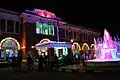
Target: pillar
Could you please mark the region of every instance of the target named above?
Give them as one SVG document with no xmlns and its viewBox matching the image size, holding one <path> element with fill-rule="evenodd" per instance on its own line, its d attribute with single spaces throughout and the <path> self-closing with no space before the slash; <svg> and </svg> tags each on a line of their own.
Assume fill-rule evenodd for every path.
<svg viewBox="0 0 120 80">
<path fill-rule="evenodd" d="M 21 19 L 23 19 L 22 22 L 23 20 L 22 25 L 23 29 L 22 27 L 23 30 L 22 31 L 22 44 L 21 48 L 22 46 L 23 59 L 26 59 L 26 20 L 23 14 L 21 14 Z"/>
</svg>

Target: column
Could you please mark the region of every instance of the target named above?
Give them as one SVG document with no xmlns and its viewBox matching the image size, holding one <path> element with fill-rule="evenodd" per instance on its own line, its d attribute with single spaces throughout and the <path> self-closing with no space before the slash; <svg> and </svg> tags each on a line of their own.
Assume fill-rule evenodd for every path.
<svg viewBox="0 0 120 80">
<path fill-rule="evenodd" d="M 5 18 L 5 32 L 7 32 L 7 20 Z"/>
<path fill-rule="evenodd" d="M 23 26 L 22 38 L 22 42 L 21 47 L 25 47 L 23 49 L 23 59 L 26 59 L 26 50 L 27 52 L 26 47 L 26 27 L 27 25 L 24 18 L 24 23 L 22 24 Z"/>
</svg>

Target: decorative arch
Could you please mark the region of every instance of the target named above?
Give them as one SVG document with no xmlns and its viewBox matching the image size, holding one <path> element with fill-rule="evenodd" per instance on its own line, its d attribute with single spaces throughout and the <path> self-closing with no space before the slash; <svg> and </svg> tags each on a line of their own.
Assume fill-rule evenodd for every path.
<svg viewBox="0 0 120 80">
<path fill-rule="evenodd" d="M 39 42 L 42 43 L 50 42 L 50 40 L 48 39 L 43 39 Z"/>
<path fill-rule="evenodd" d="M 7 45 L 4 45 L 5 42 L 9 40 L 15 41 L 14 42 L 14 43 L 16 46 L 18 50 L 20 50 L 20 46 L 19 42 L 15 39 L 11 37 L 8 37 L 4 39 L 0 42 L 0 49 L 2 49 L 3 45 L 5 46 Z M 12 42 L 12 44 L 13 44 L 13 43 Z"/>
<path fill-rule="evenodd" d="M 86 43 L 85 42 L 82 46 L 82 50 L 84 50 L 84 48 L 88 48 L 86 49 L 89 50 L 89 45 Z"/>
<path fill-rule="evenodd" d="M 90 48 L 93 49 L 93 46 L 95 49 L 95 44 L 91 44 Z"/>
<path fill-rule="evenodd" d="M 72 50 L 81 50 L 81 48 L 79 44 L 75 42 L 74 44 L 73 42 L 72 49 Z M 76 49 L 75 49 L 75 45 L 77 45 Z"/>
</svg>

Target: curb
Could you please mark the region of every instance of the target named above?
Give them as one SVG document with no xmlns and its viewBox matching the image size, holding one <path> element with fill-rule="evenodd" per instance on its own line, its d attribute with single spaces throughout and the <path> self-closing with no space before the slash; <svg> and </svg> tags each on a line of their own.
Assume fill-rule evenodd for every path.
<svg viewBox="0 0 120 80">
<path fill-rule="evenodd" d="M 57 71 L 62 72 L 81 72 L 81 73 L 86 71 L 80 71 L 80 69 L 70 69 L 58 68 Z"/>
</svg>

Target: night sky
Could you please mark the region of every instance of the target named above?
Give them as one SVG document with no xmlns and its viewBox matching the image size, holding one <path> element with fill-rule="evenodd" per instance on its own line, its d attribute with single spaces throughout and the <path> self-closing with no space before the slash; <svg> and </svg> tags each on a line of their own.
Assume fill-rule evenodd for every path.
<svg viewBox="0 0 120 80">
<path fill-rule="evenodd" d="M 95 29 L 102 32 L 104 28 L 108 29 L 112 36 L 116 36 L 117 33 L 120 34 L 119 27 L 120 16 L 118 15 L 120 14 L 119 9 L 119 2 L 117 2 L 110 0 L 103 0 L 105 1 L 97 0 L 65 0 L 55 0 L 57 1 L 47 0 L 46 1 L 38 0 L 37 1 L 33 0 L 28 2 L 24 0 L 25 1 L 19 1 L 17 0 L 13 2 L 10 0 L 11 1 L 7 1 L 7 3 L 4 2 L 0 3 L 0 7 L 9 9 L 19 11 L 24 11 L 24 9 L 32 9 L 34 8 L 45 9 L 49 11 L 54 13 L 63 20 L 67 22 L 72 24 L 79 25 L 90 28 Z"/>
</svg>

